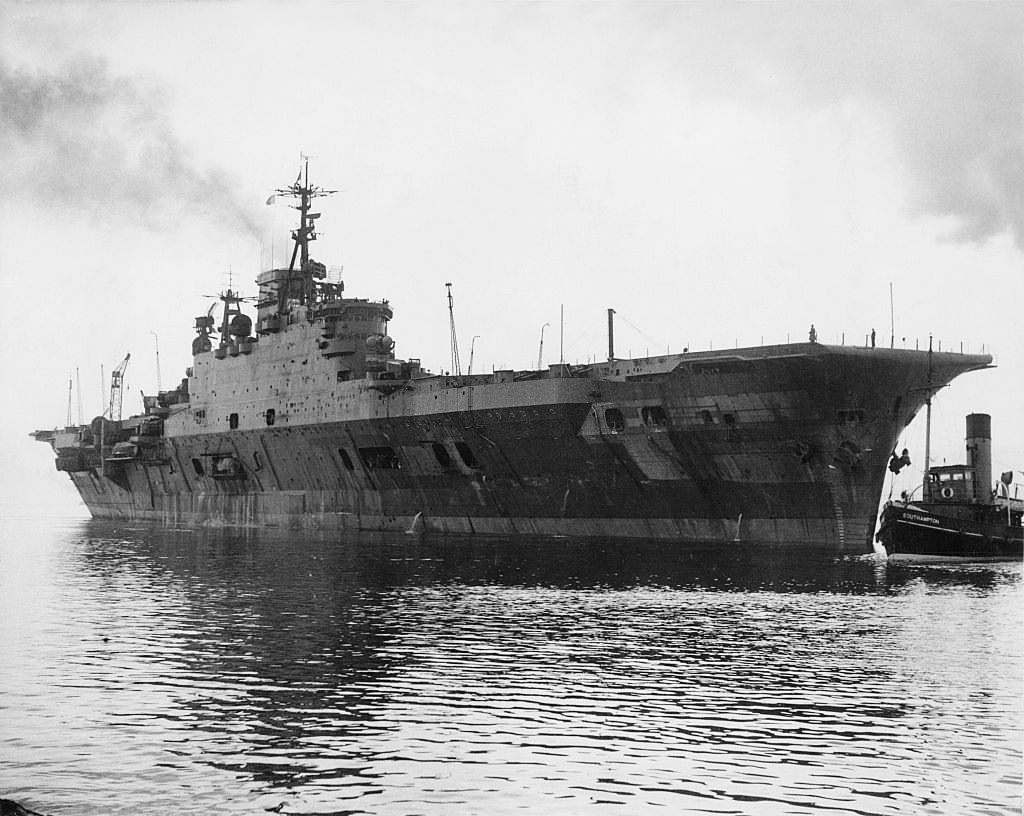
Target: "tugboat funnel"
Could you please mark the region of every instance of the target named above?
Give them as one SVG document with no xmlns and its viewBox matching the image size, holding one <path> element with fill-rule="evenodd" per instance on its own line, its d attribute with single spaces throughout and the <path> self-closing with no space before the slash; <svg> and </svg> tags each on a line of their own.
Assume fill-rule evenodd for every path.
<svg viewBox="0 0 1024 816">
<path fill-rule="evenodd" d="M 979 501 L 989 502 L 992 482 L 991 429 L 991 417 L 987 414 L 971 414 L 966 417 L 966 438 L 967 464 L 974 469 L 974 498 Z"/>
</svg>

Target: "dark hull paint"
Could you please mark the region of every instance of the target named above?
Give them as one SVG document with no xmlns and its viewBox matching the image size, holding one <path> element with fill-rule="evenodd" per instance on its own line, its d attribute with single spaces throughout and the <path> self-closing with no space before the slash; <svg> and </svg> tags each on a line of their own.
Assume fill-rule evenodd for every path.
<svg viewBox="0 0 1024 816">
<path fill-rule="evenodd" d="M 887 462 L 898 435 L 921 407 L 928 362 L 926 353 L 803 345 L 690 356 L 672 371 L 616 380 L 577 379 L 574 401 L 524 405 L 525 387 L 513 386 L 507 407 L 472 408 L 496 400 L 486 385 L 452 384 L 447 401 L 466 408 L 428 414 L 405 390 L 381 399 L 374 418 L 174 436 L 163 440 L 159 461 L 108 462 L 103 475 L 94 467 L 70 474 L 92 514 L 101 518 L 150 519 L 172 524 L 282 525 L 347 530 L 405 530 L 492 534 L 558 535 L 817 545 L 868 553 Z M 935 382 L 984 365 L 988 359 L 944 354 Z M 393 468 L 370 467 L 357 453 L 368 446 L 388 446 L 398 454 Z M 214 457 L 227 455 L 241 464 L 239 478 L 217 479 L 208 472 Z M 608 406 L 618 409 L 626 421 L 620 429 L 608 425 Z M 665 410 L 657 423 L 642 419 L 652 404 Z M 458 443 L 470 450 L 469 464 L 455 450 Z M 447 463 L 435 453 L 440 445 L 448 452 Z"/>
<path fill-rule="evenodd" d="M 916 507 L 891 504 L 884 507 L 876 539 L 884 546 L 889 557 L 896 559 L 936 558 L 977 560 L 996 559 L 1021 559 L 1024 555 L 1024 528 L 998 524 L 977 522 Z"/>
</svg>

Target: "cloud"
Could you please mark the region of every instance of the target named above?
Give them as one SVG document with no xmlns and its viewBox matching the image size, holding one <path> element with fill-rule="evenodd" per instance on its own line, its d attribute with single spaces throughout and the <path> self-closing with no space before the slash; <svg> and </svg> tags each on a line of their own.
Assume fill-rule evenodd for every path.
<svg viewBox="0 0 1024 816">
<path fill-rule="evenodd" d="M 861 98 L 878 105 L 887 116 L 911 184 L 910 207 L 917 214 L 956 218 L 952 238 L 979 243 L 1008 230 L 1019 247 L 1024 245 L 1024 8 L 1014 3 L 948 3 L 848 6 L 837 8 L 827 20 L 816 21 L 809 7 L 801 7 L 808 27 L 794 26 L 785 53 L 776 55 L 780 64 L 788 67 L 790 78 L 821 102 L 835 95 Z"/>
<path fill-rule="evenodd" d="M 189 216 L 213 219 L 225 229 L 254 236 L 259 232 L 253 212 L 239 203 L 232 180 L 215 169 L 200 169 L 187 146 L 177 137 L 165 111 L 161 90 L 134 79 L 111 75 L 104 61 L 96 58 L 78 58 L 51 72 L 18 70 L 0 62 L 0 148 L 5 158 L 0 167 L 0 189 L 5 197 L 35 206 L 83 216 L 109 225 L 126 221 L 160 231 Z"/>
<path fill-rule="evenodd" d="M 908 176 L 909 206 L 913 214 L 954 219 L 950 238 L 979 243 L 1008 231 L 1019 248 L 1024 246 L 1024 5 L 1013 3 L 869 3 L 819 3 L 653 6 L 643 20 L 644 45 L 658 63 L 684 78 L 695 91 L 711 99 L 729 97 L 775 109 L 788 99 L 817 109 L 855 100 L 884 117 Z"/>
</svg>

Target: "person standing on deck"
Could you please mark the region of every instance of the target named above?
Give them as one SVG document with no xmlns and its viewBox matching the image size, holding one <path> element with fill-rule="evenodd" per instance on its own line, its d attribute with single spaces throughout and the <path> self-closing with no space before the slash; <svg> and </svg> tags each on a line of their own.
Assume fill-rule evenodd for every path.
<svg viewBox="0 0 1024 816">
<path fill-rule="evenodd" d="M 817 341 L 817 333 L 815 328 L 812 323 L 809 332 L 809 342 L 816 343 Z"/>
<path fill-rule="evenodd" d="M 875 348 L 876 334 L 875 330 L 876 329 L 872 328 L 870 335 L 871 348 Z"/>
</svg>

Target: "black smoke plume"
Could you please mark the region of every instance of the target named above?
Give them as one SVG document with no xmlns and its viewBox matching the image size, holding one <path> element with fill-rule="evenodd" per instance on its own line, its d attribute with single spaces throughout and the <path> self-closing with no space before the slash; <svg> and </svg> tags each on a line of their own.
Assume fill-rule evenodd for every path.
<svg viewBox="0 0 1024 816">
<path fill-rule="evenodd" d="M 188 148 L 177 136 L 163 108 L 161 91 L 136 80 L 112 75 L 103 61 L 95 58 L 79 58 L 51 72 L 19 70 L 0 63 L 0 192 L 7 200 L 111 224 L 124 220 L 158 230 L 174 226 L 186 217 L 213 218 L 222 229 L 256 236 L 259 229 L 252 212 L 238 201 L 230 178 L 217 170 L 200 168 Z"/>
</svg>

